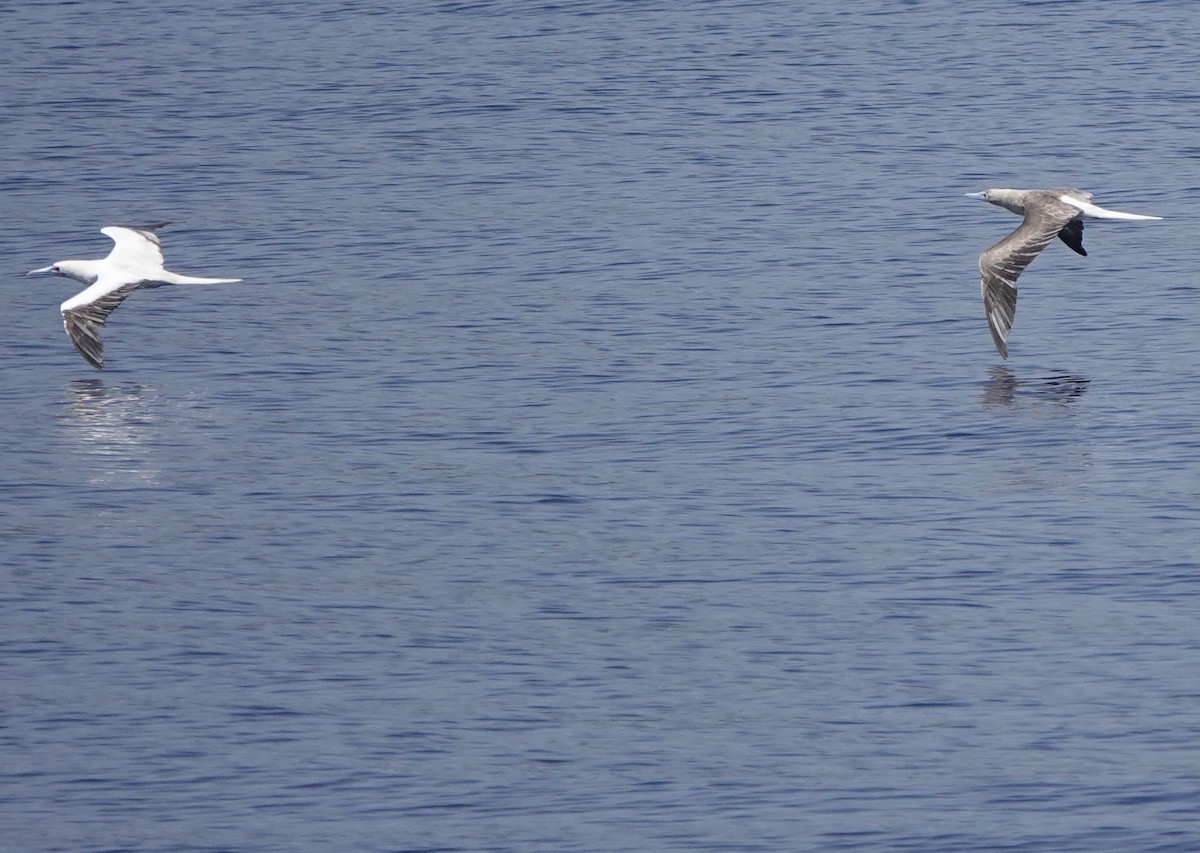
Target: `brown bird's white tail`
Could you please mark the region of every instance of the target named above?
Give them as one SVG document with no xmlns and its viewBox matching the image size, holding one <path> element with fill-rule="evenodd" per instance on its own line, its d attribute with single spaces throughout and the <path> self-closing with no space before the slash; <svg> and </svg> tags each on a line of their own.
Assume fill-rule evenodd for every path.
<svg viewBox="0 0 1200 853">
<path fill-rule="evenodd" d="M 1066 195 L 1060 195 L 1059 200 L 1078 209 L 1085 217 L 1101 219 L 1130 220 L 1161 220 L 1162 217 L 1129 213 L 1106 209 L 1083 200 Z"/>
</svg>

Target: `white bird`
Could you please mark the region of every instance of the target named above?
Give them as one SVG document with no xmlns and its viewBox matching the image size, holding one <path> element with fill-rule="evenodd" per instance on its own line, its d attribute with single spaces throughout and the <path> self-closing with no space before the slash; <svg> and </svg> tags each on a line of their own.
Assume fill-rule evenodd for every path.
<svg viewBox="0 0 1200 853">
<path fill-rule="evenodd" d="M 67 277 L 88 285 L 85 289 L 62 304 L 60 308 L 66 332 L 82 356 L 97 369 L 104 368 L 103 349 L 99 334 L 109 315 L 135 290 L 173 284 L 209 284 L 238 282 L 242 279 L 206 278 L 181 275 L 164 269 L 160 240 L 155 231 L 169 222 L 140 227 L 108 226 L 100 230 L 116 243 L 108 256 L 99 260 L 65 260 L 47 267 L 30 271 L 27 276 L 45 274 Z"/>
<path fill-rule="evenodd" d="M 1007 358 L 1007 339 L 1014 320 L 1017 294 L 1016 282 L 1020 274 L 1045 247 L 1057 236 L 1078 254 L 1087 256 L 1082 244 L 1084 218 L 1132 220 L 1159 220 L 1163 217 L 1127 213 L 1105 209 L 1091 203 L 1092 194 L 1075 188 L 1061 187 L 1038 190 L 992 189 L 967 195 L 1005 208 L 1024 217 L 1020 226 L 1005 238 L 982 253 L 979 259 L 982 295 L 991 334 L 996 347 L 1002 356 Z"/>
</svg>

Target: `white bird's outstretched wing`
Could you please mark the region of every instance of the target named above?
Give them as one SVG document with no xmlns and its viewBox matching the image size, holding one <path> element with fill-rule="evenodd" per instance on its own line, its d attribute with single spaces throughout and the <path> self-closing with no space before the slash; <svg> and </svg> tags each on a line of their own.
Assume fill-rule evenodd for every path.
<svg viewBox="0 0 1200 853">
<path fill-rule="evenodd" d="M 169 223 L 164 222 L 142 227 L 107 226 L 100 231 L 114 241 L 115 245 L 105 260 L 119 266 L 153 269 L 161 269 L 164 262 L 160 239 L 154 231 Z"/>
<path fill-rule="evenodd" d="M 99 329 L 104 326 L 109 315 L 133 292 L 143 285 L 139 280 L 104 292 L 105 286 L 102 280 L 97 282 L 99 295 L 89 301 L 80 303 L 78 296 L 64 303 L 61 309 L 65 330 L 81 355 L 96 369 L 104 369 L 103 348 Z M 104 231 L 114 230 L 123 231 L 128 229 L 111 228 Z"/>
</svg>

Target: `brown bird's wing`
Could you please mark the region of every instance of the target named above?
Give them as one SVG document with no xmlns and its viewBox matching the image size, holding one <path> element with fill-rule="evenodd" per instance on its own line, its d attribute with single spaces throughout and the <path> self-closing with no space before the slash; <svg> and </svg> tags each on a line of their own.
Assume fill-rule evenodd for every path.
<svg viewBox="0 0 1200 853">
<path fill-rule="evenodd" d="M 130 294 L 142 286 L 143 282 L 134 282 L 107 293 L 90 302 L 67 309 L 62 311 L 65 330 L 81 355 L 96 369 L 104 369 L 103 346 L 100 337 L 100 328 L 105 325 L 108 317 Z"/>
<path fill-rule="evenodd" d="M 1017 278 L 1032 261 L 1074 218 L 1078 211 L 1054 198 L 1047 201 L 1039 199 L 1037 204 L 1027 204 L 1025 217 L 1019 228 L 980 255 L 981 289 L 987 318 L 994 343 L 1002 356 L 1007 358 L 1007 339 L 1014 320 L 1017 295 Z"/>
<path fill-rule="evenodd" d="M 1082 219 L 1073 219 L 1060 231 L 1059 236 L 1062 241 L 1070 248 L 1078 254 L 1082 256 L 1087 256 L 1087 253 L 1082 244 L 1084 224 Z"/>
</svg>

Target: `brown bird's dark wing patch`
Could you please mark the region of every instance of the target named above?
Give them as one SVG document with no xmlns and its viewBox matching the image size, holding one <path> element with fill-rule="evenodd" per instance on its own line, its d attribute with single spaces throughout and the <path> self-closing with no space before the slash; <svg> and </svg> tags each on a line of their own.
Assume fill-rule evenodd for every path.
<svg viewBox="0 0 1200 853">
<path fill-rule="evenodd" d="M 1070 248 L 1078 254 L 1082 256 L 1087 256 L 1087 253 L 1082 244 L 1084 225 L 1082 219 L 1075 219 L 1067 223 L 1059 233 L 1060 239 Z"/>
</svg>

